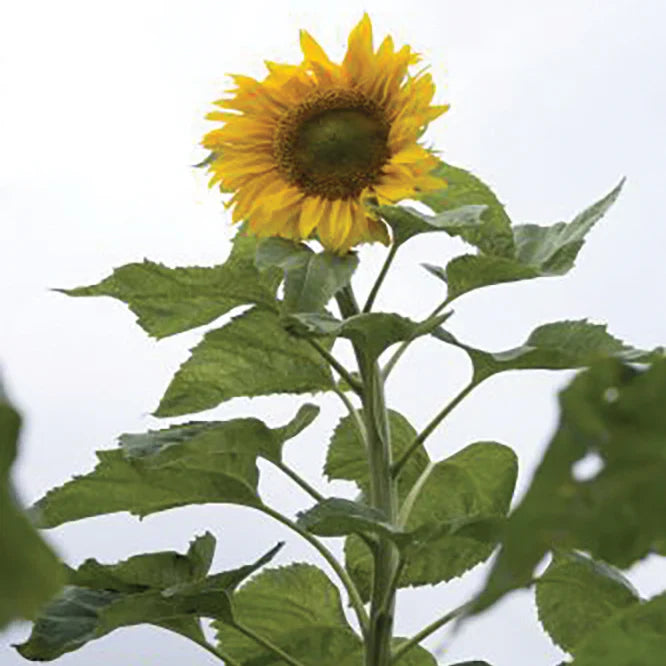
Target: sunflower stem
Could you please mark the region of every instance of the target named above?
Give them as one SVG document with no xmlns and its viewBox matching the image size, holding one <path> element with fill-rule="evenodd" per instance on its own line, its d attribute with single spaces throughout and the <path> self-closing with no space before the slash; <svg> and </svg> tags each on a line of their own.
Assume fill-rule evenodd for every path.
<svg viewBox="0 0 666 666">
<path fill-rule="evenodd" d="M 326 498 L 314 488 L 303 478 L 289 466 L 282 462 L 273 461 L 276 467 L 278 467 L 284 474 L 290 478 L 314 499 L 318 502 L 321 502 Z"/>
<path fill-rule="evenodd" d="M 199 640 L 192 637 L 190 637 L 191 640 L 217 658 L 225 664 L 225 666 L 242 666 L 239 661 L 236 660 L 227 654 L 222 650 L 210 644 L 204 639 Z"/>
<path fill-rule="evenodd" d="M 390 432 L 384 392 L 384 381 L 377 362 L 371 359 L 360 345 L 353 344 L 363 385 L 362 393 L 363 415 L 365 427 L 370 485 L 370 504 L 383 512 L 389 522 L 396 524 L 398 511 L 396 485 L 391 474 L 391 451 Z M 380 537 L 374 552 L 374 572 L 371 599 L 369 633 L 366 641 L 365 666 L 386 666 L 390 663 L 396 588 L 400 561 L 398 550 L 394 543 L 386 537 Z M 349 317 L 359 312 L 351 287 L 342 288 L 336 297 L 343 317 Z"/>
<path fill-rule="evenodd" d="M 370 312 L 371 310 L 380 288 L 382 285 L 398 249 L 398 245 L 394 242 L 390 248 L 382 267 L 370 292 L 363 308 L 364 313 Z"/>
<path fill-rule="evenodd" d="M 329 364 L 351 388 L 355 392 L 360 395 L 362 386 L 339 362 L 337 359 L 316 340 L 311 338 L 306 338 L 307 341 Z"/>
</svg>

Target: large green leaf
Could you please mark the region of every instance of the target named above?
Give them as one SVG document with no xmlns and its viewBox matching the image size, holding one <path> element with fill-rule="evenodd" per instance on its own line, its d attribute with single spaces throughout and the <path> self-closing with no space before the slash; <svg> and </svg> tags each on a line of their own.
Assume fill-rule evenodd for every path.
<svg viewBox="0 0 666 666">
<path fill-rule="evenodd" d="M 282 568 L 266 570 L 245 585 L 234 595 L 233 604 L 235 620 L 273 643 L 306 666 L 338 666 L 342 664 L 357 664 L 361 641 L 348 625 L 344 615 L 338 590 L 323 572 L 316 567 L 306 564 L 293 564 Z M 245 666 L 280 663 L 272 654 L 228 624 L 219 621 L 215 623 L 219 643 L 229 655 Z"/>
<path fill-rule="evenodd" d="M 503 546 L 476 606 L 477 611 L 487 608 L 510 590 L 530 583 L 534 568 L 548 550 L 555 548 L 584 550 L 594 557 L 624 569 L 647 555 L 666 535 L 666 483 L 666 411 L 663 404 L 666 391 L 666 360 L 655 361 L 647 371 L 639 371 L 614 359 L 609 359 L 580 374 L 560 396 L 561 413 L 559 427 L 547 450 L 524 499 L 509 519 L 503 539 Z M 595 455 L 602 465 L 600 471 L 591 478 L 576 478 L 576 462 Z"/>
<path fill-rule="evenodd" d="M 226 617 L 229 613 L 229 596 L 239 583 L 273 558 L 280 546 L 274 548 L 255 562 L 237 569 L 207 576 L 216 540 L 208 533 L 194 541 L 185 555 L 170 551 L 136 556 L 114 565 L 104 565 L 89 559 L 77 570 L 70 571 L 70 585 L 46 607 L 35 624 L 28 640 L 16 648 L 24 658 L 37 661 L 53 660 L 119 628 L 144 623 L 156 625 L 184 635 L 198 641 L 205 641 L 200 624 L 200 617 Z"/>
<path fill-rule="evenodd" d="M 512 258 L 514 254 L 514 243 L 510 220 L 502 205 L 487 185 L 475 176 L 463 169 L 441 162 L 432 174 L 444 178 L 447 182 L 447 186 L 441 190 L 416 196 L 436 212 L 451 211 L 462 206 L 475 205 L 487 206 L 481 217 L 482 224 L 478 227 L 473 227 L 468 230 L 461 230 L 460 236 L 469 243 L 477 247 L 484 254 Z"/>
<path fill-rule="evenodd" d="M 399 583 L 400 587 L 434 584 L 454 578 L 490 557 L 498 541 L 500 525 L 508 511 L 516 480 L 517 468 L 516 456 L 510 448 L 493 442 L 479 442 L 470 445 L 452 456 L 434 465 L 429 465 L 406 500 L 401 511 L 401 519 L 409 536 L 402 549 L 406 562 Z M 345 543 L 346 567 L 365 598 L 369 597 L 373 568 L 373 561 L 370 549 L 358 537 L 350 536 Z"/>
<path fill-rule="evenodd" d="M 350 340 L 367 354 L 369 361 L 374 362 L 387 348 L 396 343 L 429 334 L 450 317 L 453 312 L 447 312 L 416 323 L 409 319 L 393 313 L 364 313 L 352 316 L 342 321 L 326 313 L 309 313 L 292 315 L 287 321 L 294 324 L 300 334 L 324 336 L 343 337 Z"/>
<path fill-rule="evenodd" d="M 332 389 L 333 379 L 328 365 L 306 341 L 290 335 L 282 326 L 278 314 L 264 309 L 254 308 L 233 319 L 224 327 L 208 332 L 173 378 L 155 413 L 159 417 L 175 416 L 206 410 L 234 397 L 267 395 L 275 393 L 306 393 Z"/>
<path fill-rule="evenodd" d="M 52 527 L 81 518 L 126 510 L 140 516 L 193 503 L 228 503 L 257 506 L 261 502 L 257 493 L 258 473 L 256 461 L 258 456 L 274 461 L 280 460 L 282 445 L 286 440 L 296 435 L 311 419 L 313 412 L 312 406 L 303 406 L 290 424 L 273 430 L 255 418 L 239 419 L 223 422 L 195 422 L 146 433 L 120 436 L 120 449 L 97 452 L 100 463 L 89 474 L 76 477 L 64 485 L 47 493 L 32 509 L 36 521 L 42 527 Z"/>
<path fill-rule="evenodd" d="M 469 237 L 473 233 L 477 231 L 482 223 L 481 218 L 487 207 L 483 205 L 470 205 L 443 211 L 435 215 L 426 215 L 410 207 L 385 205 L 378 208 L 380 214 L 393 229 L 393 242 L 399 246 L 414 236 L 424 233 L 443 231 L 451 236 Z"/>
<path fill-rule="evenodd" d="M 629 362 L 644 363 L 664 356 L 663 347 L 650 351 L 640 350 L 627 345 L 607 332 L 605 325 L 591 324 L 585 320 L 557 322 L 541 325 L 532 332 L 524 344 L 519 347 L 501 352 L 486 352 L 460 342 L 450 333 L 440 328 L 434 331 L 433 335 L 443 341 L 459 347 L 467 352 L 473 364 L 473 381 L 479 382 L 494 374 L 508 370 L 525 369 L 571 369 L 583 367 L 605 358 L 618 358 Z"/>
<path fill-rule="evenodd" d="M 260 274 L 254 264 L 256 241 L 242 229 L 236 234 L 230 256 L 223 265 L 211 267 L 190 267 L 172 268 L 146 260 L 141 263 L 132 263 L 117 269 L 99 284 L 60 291 L 71 296 L 109 296 L 125 302 L 138 317 L 138 324 L 153 337 L 161 338 L 206 324 L 232 309 L 243 304 L 257 304 L 273 310 L 277 308 L 275 294 L 279 278 L 275 270 Z"/>
<path fill-rule="evenodd" d="M 17 504 L 14 490 L 9 477 L 11 467 L 16 457 L 21 420 L 19 414 L 10 404 L 0 382 L 0 598 L 0 630 L 14 619 L 32 619 L 45 602 L 59 591 L 64 581 L 62 569 L 55 555 L 39 536 Z"/>
<path fill-rule="evenodd" d="M 607 195 L 581 213 L 569 223 L 560 222 L 550 226 L 541 226 L 533 224 L 518 225 L 512 228 L 514 253 L 488 251 L 481 248 L 482 254 L 459 256 L 450 261 L 445 268 L 425 265 L 429 271 L 447 283 L 449 299 L 454 299 L 467 292 L 484 286 L 540 277 L 559 276 L 571 270 L 588 232 L 607 211 L 618 197 L 624 181 L 623 181 Z"/>
<path fill-rule="evenodd" d="M 322 310 L 337 291 L 348 284 L 358 264 L 358 257 L 351 253 L 341 256 L 327 251 L 315 253 L 303 243 L 297 243 L 281 238 L 270 238 L 260 242 L 257 249 L 256 264 L 260 270 L 279 268 L 284 272 L 285 287 L 282 306 L 285 313 L 318 312 Z"/>
<path fill-rule="evenodd" d="M 554 642 L 568 652 L 572 653 L 584 637 L 594 630 L 614 613 L 640 602 L 639 595 L 621 573 L 603 562 L 596 561 L 577 553 L 563 551 L 556 554 L 545 573 L 539 579 L 536 586 L 536 600 L 540 621 Z"/>
<path fill-rule="evenodd" d="M 324 471 L 328 479 L 348 480 L 356 483 L 366 496 L 369 494 L 369 475 L 367 459 L 363 441 L 360 436 L 354 419 L 349 415 L 340 420 L 335 430 L 329 446 Z M 417 433 L 404 416 L 392 409 L 388 413 L 393 458 L 397 460 L 413 441 Z M 403 499 L 429 463 L 429 457 L 422 445 L 411 455 L 398 478 L 398 495 Z M 362 411 L 359 410 L 359 416 L 362 421 Z"/>
<path fill-rule="evenodd" d="M 598 626 L 595 631 L 589 633 L 581 643 L 576 646 L 575 657 L 571 666 L 663 666 L 666 652 L 666 594 L 662 594 L 645 603 L 632 605 L 620 612 L 614 614 L 604 623 Z"/>
</svg>

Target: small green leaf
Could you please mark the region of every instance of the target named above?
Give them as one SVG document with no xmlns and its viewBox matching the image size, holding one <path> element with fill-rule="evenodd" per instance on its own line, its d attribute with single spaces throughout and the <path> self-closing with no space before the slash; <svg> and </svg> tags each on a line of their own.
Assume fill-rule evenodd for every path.
<svg viewBox="0 0 666 666">
<path fill-rule="evenodd" d="M 341 337 L 347 338 L 366 352 L 370 361 L 376 360 L 389 347 L 396 343 L 429 334 L 450 317 L 453 312 L 446 312 L 418 323 L 396 314 L 388 313 L 364 313 L 353 316 L 341 321 L 325 313 L 309 313 L 292 315 L 287 321 L 295 323 L 301 334 Z"/>
<path fill-rule="evenodd" d="M 233 599 L 234 615 L 238 622 L 270 641 L 306 666 L 334 666 L 359 664 L 361 641 L 348 625 L 344 615 L 338 590 L 321 570 L 309 564 L 293 564 L 282 568 L 265 570 L 236 592 Z M 231 626 L 217 620 L 215 624 L 219 643 L 229 655 L 244 665 L 276 663 L 275 656 Z"/>
<path fill-rule="evenodd" d="M 588 366 L 601 359 L 608 358 L 616 358 L 635 363 L 645 363 L 663 356 L 663 348 L 658 348 L 652 351 L 645 351 L 630 347 L 608 333 L 605 325 L 594 325 L 585 320 L 556 322 L 542 325 L 533 331 L 522 346 L 502 352 L 486 352 L 472 347 L 458 341 L 453 335 L 441 328 L 434 331 L 433 335 L 443 341 L 465 350 L 471 358 L 474 370 L 473 381 L 479 382 L 497 373 L 509 370 L 524 369 L 573 369 Z"/>
<path fill-rule="evenodd" d="M 366 532 L 398 539 L 403 535 L 402 531 L 396 528 L 387 521 L 386 517 L 381 511 L 361 503 L 339 498 L 327 498 L 308 510 L 299 514 L 297 522 L 299 526 L 315 535 L 332 537 L 349 535 L 353 533 Z"/>
<path fill-rule="evenodd" d="M 581 643 L 576 646 L 575 657 L 571 666 L 663 666 L 666 649 L 666 593 L 641 604 L 634 604 L 622 611 L 614 614 L 604 623 L 598 626 L 596 630 L 587 634 Z"/>
<path fill-rule="evenodd" d="M 136 556 L 115 565 L 104 565 L 89 559 L 77 570 L 69 573 L 73 585 L 66 587 L 62 594 L 47 605 L 36 622 L 27 641 L 16 648 L 25 659 L 40 661 L 53 660 L 119 628 L 139 624 L 154 624 L 197 640 L 204 640 L 199 617 L 229 617 L 229 596 L 242 581 L 273 558 L 281 546 L 274 548 L 252 564 L 206 577 L 207 566 L 201 567 L 201 551 L 206 551 L 206 559 L 211 560 L 215 541 L 211 534 L 196 539 L 185 556 L 171 551 Z"/>
<path fill-rule="evenodd" d="M 573 552 L 558 552 L 546 571 L 539 579 L 536 586 L 536 600 L 540 620 L 547 632 L 556 644 L 569 653 L 573 653 L 578 644 L 614 613 L 640 602 L 639 595 L 621 573 L 610 566 Z"/>
<path fill-rule="evenodd" d="M 440 162 L 439 166 L 433 171 L 433 175 L 443 177 L 448 183 L 447 187 L 435 192 L 426 193 L 416 197 L 438 213 L 453 210 L 462 206 L 475 205 L 484 205 L 486 209 L 481 216 L 482 224 L 478 227 L 473 227 L 468 230 L 461 230 L 460 236 L 469 243 L 477 247 L 482 253 L 495 256 L 501 256 L 510 258 L 514 256 L 514 244 L 510 220 L 503 207 L 491 190 L 479 179 L 465 170 Z"/>
<path fill-rule="evenodd" d="M 464 236 L 477 228 L 482 224 L 481 219 L 483 212 L 488 208 L 484 205 L 469 205 L 441 212 L 435 215 L 426 215 L 410 207 L 385 205 L 379 207 L 378 211 L 382 218 L 393 228 L 393 241 L 398 247 L 414 236 L 424 233 L 443 231 L 452 236 Z"/>
<path fill-rule="evenodd" d="M 337 291 L 348 284 L 358 264 L 358 256 L 350 253 L 340 256 L 327 251 L 315 253 L 305 245 L 280 238 L 270 238 L 261 242 L 257 248 L 256 263 L 260 270 L 275 267 L 284 270 L 285 286 L 283 308 L 284 313 L 313 312 L 321 312 Z"/>
<path fill-rule="evenodd" d="M 21 420 L 18 413 L 9 402 L 0 383 L 0 590 L 0 630 L 13 620 L 33 618 L 45 602 L 60 590 L 64 582 L 64 574 L 56 556 L 40 537 L 16 502 L 16 496 L 9 476 L 11 467 L 16 457 Z"/>
<path fill-rule="evenodd" d="M 369 474 L 364 444 L 358 432 L 355 421 L 350 415 L 340 420 L 335 430 L 329 446 L 324 472 L 331 481 L 335 479 L 354 481 L 365 494 L 369 494 Z M 388 410 L 393 458 L 397 460 L 413 441 L 417 433 L 404 416 L 393 410 Z M 429 457 L 422 445 L 411 455 L 398 478 L 398 495 L 403 499 L 429 463 Z M 359 411 L 359 416 L 362 421 L 362 411 Z"/>
<path fill-rule="evenodd" d="M 526 495 L 508 521 L 504 535 L 502 548 L 476 606 L 476 612 L 486 609 L 510 590 L 530 584 L 534 568 L 548 550 L 560 548 L 587 551 L 594 557 L 624 569 L 645 556 L 666 536 L 666 484 L 666 414 L 663 397 L 666 393 L 666 360 L 656 360 L 648 370 L 641 371 L 610 358 L 581 374 L 560 395 L 561 413 L 559 427 L 545 454 Z M 575 463 L 591 455 L 598 457 L 602 468 L 592 478 L 580 479 L 575 476 Z"/>
<path fill-rule="evenodd" d="M 254 308 L 233 319 L 224 327 L 209 332 L 192 351 L 192 355 L 180 368 L 172 380 L 154 415 L 162 417 L 175 416 L 209 409 L 233 397 L 267 395 L 275 393 L 301 393 L 328 390 L 334 385 L 329 366 L 306 341 L 291 336 L 282 326 L 277 314 L 264 309 Z"/>
<path fill-rule="evenodd" d="M 279 281 L 274 270 L 260 274 L 254 264 L 256 239 L 247 235 L 241 228 L 234 239 L 231 254 L 223 265 L 208 267 L 171 268 L 146 260 L 142 263 L 133 263 L 114 270 L 113 274 L 96 285 L 59 291 L 71 296 L 109 296 L 125 302 L 138 318 L 137 323 L 150 335 L 159 339 L 206 324 L 236 307 L 245 304 L 253 304 L 273 310 L 277 309 L 275 294 Z"/>
</svg>

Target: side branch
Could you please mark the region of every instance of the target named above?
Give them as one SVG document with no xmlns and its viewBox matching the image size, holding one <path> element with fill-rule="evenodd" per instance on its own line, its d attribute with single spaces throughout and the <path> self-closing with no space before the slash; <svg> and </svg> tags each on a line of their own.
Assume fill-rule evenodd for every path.
<svg viewBox="0 0 666 666">
<path fill-rule="evenodd" d="M 352 389 L 356 393 L 360 396 L 362 391 L 362 386 L 360 382 L 351 375 L 337 359 L 316 340 L 311 338 L 305 338 L 308 342 L 329 364 Z"/>
<path fill-rule="evenodd" d="M 292 666 L 305 666 L 304 664 L 286 653 L 279 647 L 267 639 L 256 633 L 248 627 L 236 621 L 231 625 L 237 630 L 275 654 L 282 660 Z"/>
<path fill-rule="evenodd" d="M 369 294 L 366 302 L 363 308 L 364 313 L 370 312 L 380 288 L 395 256 L 399 246 L 394 242 L 391 246 L 380 272 Z"/>
</svg>

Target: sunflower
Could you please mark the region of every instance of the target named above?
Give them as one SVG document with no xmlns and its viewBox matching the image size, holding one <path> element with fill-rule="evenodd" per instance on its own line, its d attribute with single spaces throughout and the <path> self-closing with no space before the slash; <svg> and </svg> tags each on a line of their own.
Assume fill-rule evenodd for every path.
<svg viewBox="0 0 666 666">
<path fill-rule="evenodd" d="M 266 62 L 268 74 L 262 82 L 245 76 L 233 76 L 232 96 L 215 102 L 221 109 L 208 114 L 207 118 L 225 123 L 205 136 L 202 144 L 212 152 L 209 167 L 213 174 L 210 185 L 218 184 L 223 191 L 235 193 L 227 205 L 233 207 L 233 222 L 247 220 L 250 232 L 259 237 L 277 236 L 297 240 L 316 237 L 326 249 L 342 254 L 358 243 L 372 241 L 389 242 L 387 228 L 365 203 L 393 204 L 418 193 L 442 188 L 446 183 L 431 174 L 438 161 L 418 142 L 428 123 L 446 111 L 448 106 L 431 106 L 435 88 L 429 73 L 410 74 L 408 69 L 420 59 L 407 45 L 396 51 L 390 35 L 374 51 L 371 23 L 367 13 L 349 35 L 347 52 L 341 65 L 332 62 L 314 38 L 302 30 L 299 38 L 305 60 L 298 66 Z"/>
</svg>

